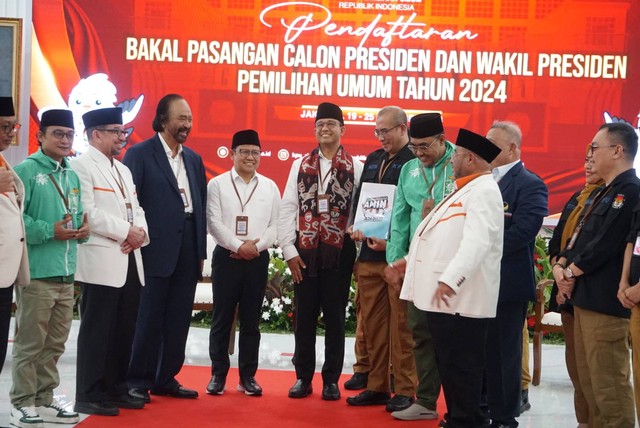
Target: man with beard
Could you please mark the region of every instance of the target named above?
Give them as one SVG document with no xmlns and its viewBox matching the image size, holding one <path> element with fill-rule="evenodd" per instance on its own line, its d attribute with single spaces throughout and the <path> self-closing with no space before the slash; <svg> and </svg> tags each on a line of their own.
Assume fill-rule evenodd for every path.
<svg viewBox="0 0 640 428">
<path fill-rule="evenodd" d="M 80 305 L 81 322 L 78 343 L 75 410 L 81 413 L 101 415 L 118 415 L 118 408 L 140 409 L 145 403 L 128 396 L 127 375 L 142 283 L 144 276 L 140 247 L 149 243 L 144 211 L 140 208 L 129 169 L 115 158 L 120 152 L 127 135 L 123 125 L 122 109 L 118 107 L 93 110 L 82 115 L 89 145 L 86 152 L 72 162 L 72 167 L 82 182 L 82 204 L 92 228 L 90 239 L 78 250 L 78 267 L 76 278 L 82 290 Z"/>
<path fill-rule="evenodd" d="M 128 377 L 129 395 L 150 402 L 149 390 L 153 395 L 165 395 L 177 398 L 197 398 L 197 391 L 182 387 L 175 378 L 184 363 L 186 342 L 197 281 L 201 276 L 203 262 L 206 257 L 206 179 L 204 166 L 200 156 L 184 145 L 192 128 L 192 112 L 186 100 L 178 94 L 168 94 L 158 103 L 152 129 L 157 132 L 155 136 L 128 149 L 123 162 L 131 170 L 139 201 L 145 212 L 149 231 L 150 244 L 142 249 L 145 275 L 145 286 L 142 291 Z"/>
<path fill-rule="evenodd" d="M 390 239 L 387 245 L 386 259 L 390 264 L 385 270 L 389 283 L 399 288 L 401 284 L 398 272 L 394 270 L 395 262 L 407 255 L 411 239 L 418 225 L 441 200 L 454 190 L 455 186 L 451 161 L 454 146 L 446 139 L 440 113 L 423 113 L 413 117 L 410 122 L 410 140 L 409 147 L 417 157 L 406 163 L 402 169 L 394 202 Z M 436 408 L 441 386 L 435 359 L 435 353 L 425 312 L 417 309 L 410 300 L 408 304 L 408 321 L 415 342 L 413 350 L 418 378 L 417 399 L 409 408 L 391 413 L 393 417 L 403 420 L 437 419 Z"/>
</svg>

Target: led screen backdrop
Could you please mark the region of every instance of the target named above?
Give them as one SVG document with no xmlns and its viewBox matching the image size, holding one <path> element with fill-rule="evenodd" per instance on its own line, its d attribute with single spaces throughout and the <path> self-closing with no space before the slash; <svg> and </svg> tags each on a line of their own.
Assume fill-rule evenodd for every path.
<svg viewBox="0 0 640 428">
<path fill-rule="evenodd" d="M 336 102 L 344 109 L 347 129 L 343 142 L 351 154 L 364 156 L 379 146 L 373 135 L 376 110 L 386 105 L 400 105 L 411 115 L 424 111 L 442 111 L 448 138 L 454 142 L 460 126 L 485 134 L 494 119 L 514 120 L 524 129 L 523 158 L 527 167 L 543 177 L 551 192 L 551 209 L 557 212 L 569 195 L 583 184 L 582 166 L 586 147 L 602 122 L 623 118 L 637 128 L 640 103 L 640 3 L 636 1 L 534 0 L 365 0 L 361 1 L 195 0 L 39 0 L 33 4 L 33 21 L 31 127 L 36 126 L 38 110 L 54 106 L 70 106 L 80 120 L 81 113 L 92 108 L 122 104 L 128 126 L 133 132 L 127 143 L 133 145 L 152 135 L 151 123 L 158 100 L 166 93 L 181 93 L 189 102 L 194 114 L 194 127 L 187 143 L 204 157 L 209 178 L 230 168 L 228 148 L 233 132 L 250 127 L 258 131 L 264 148 L 260 171 L 284 187 L 291 161 L 316 145 L 312 131 L 315 106 L 324 101 Z M 86 148 L 81 134 L 73 144 L 78 153 Z"/>
</svg>

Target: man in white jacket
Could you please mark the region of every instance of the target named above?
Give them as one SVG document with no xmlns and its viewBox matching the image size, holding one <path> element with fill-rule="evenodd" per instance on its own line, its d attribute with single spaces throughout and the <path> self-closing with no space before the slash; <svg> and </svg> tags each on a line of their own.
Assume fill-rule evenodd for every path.
<svg viewBox="0 0 640 428">
<path fill-rule="evenodd" d="M 429 329 L 433 337 L 440 376 L 447 406 L 447 412 L 440 426 L 449 427 L 478 427 L 484 422 L 480 409 L 481 388 L 484 365 L 484 350 L 489 319 L 495 317 L 498 297 L 503 228 L 503 206 L 500 191 L 490 172 L 490 163 L 501 150 L 484 137 L 461 128 L 456 144 L 456 150 L 452 158 L 457 190 L 442 201 L 419 225 L 412 241 L 408 256 L 388 267 L 389 274 L 398 278 L 401 272 L 406 270 L 400 298 L 413 302 L 418 309 L 427 312 Z"/>
<path fill-rule="evenodd" d="M 143 209 L 139 205 L 130 170 L 115 158 L 120 152 L 127 136 L 123 125 L 121 108 L 107 108 L 87 112 L 83 117 L 90 148 L 70 164 L 81 180 L 82 203 L 92 229 L 89 240 L 79 248 L 76 278 L 82 289 L 80 305 L 81 324 L 78 339 L 78 348 L 75 411 L 82 413 L 101 415 L 118 415 L 119 408 L 140 409 L 145 403 L 129 396 L 126 378 L 133 340 L 141 288 L 145 279 L 140 248 L 149 242 L 147 226 Z"/>
<path fill-rule="evenodd" d="M 0 155 L 0 241 L 3 247 L 0 253 L 0 373 L 6 356 L 14 284 L 27 285 L 30 281 L 24 225 L 22 213 L 24 196 L 24 187 L 21 180 L 1 154 Z M 0 152 L 7 149 L 14 139 L 20 125 L 16 123 L 16 119 L 12 97 L 0 97 Z"/>
</svg>

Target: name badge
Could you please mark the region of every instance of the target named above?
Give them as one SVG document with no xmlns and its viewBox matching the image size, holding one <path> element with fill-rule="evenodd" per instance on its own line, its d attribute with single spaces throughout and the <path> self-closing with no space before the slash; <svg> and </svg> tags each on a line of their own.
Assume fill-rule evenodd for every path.
<svg viewBox="0 0 640 428">
<path fill-rule="evenodd" d="M 246 236 L 248 233 L 248 217 L 246 216 L 237 216 L 236 219 L 235 234 L 239 236 Z"/>
<path fill-rule="evenodd" d="M 73 221 L 73 217 L 69 215 L 68 215 L 64 217 L 68 220 L 67 221 L 64 227 L 70 230 L 74 228 Z"/>
<path fill-rule="evenodd" d="M 422 214 L 422 219 L 426 218 L 435 206 L 435 202 L 434 199 L 428 198 L 424 200 L 423 199 Z"/>
<path fill-rule="evenodd" d="M 329 204 L 330 196 L 326 194 L 322 194 L 324 195 L 318 195 L 317 198 L 318 213 L 320 214 L 329 213 L 330 203 Z"/>
<path fill-rule="evenodd" d="M 639 233 L 636 239 L 633 250 L 633 255 L 636 256 L 640 256 L 640 233 Z"/>
<path fill-rule="evenodd" d="M 133 213 L 132 204 L 127 202 L 125 205 L 126 205 L 127 219 L 130 224 L 133 224 Z"/>
<path fill-rule="evenodd" d="M 189 204 L 185 189 L 184 188 L 180 188 L 179 190 L 181 198 L 182 198 L 184 207 L 186 208 L 189 207 Z"/>
</svg>

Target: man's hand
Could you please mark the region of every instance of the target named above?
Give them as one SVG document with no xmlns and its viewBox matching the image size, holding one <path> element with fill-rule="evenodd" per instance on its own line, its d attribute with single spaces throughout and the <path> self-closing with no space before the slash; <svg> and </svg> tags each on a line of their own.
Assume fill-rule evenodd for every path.
<svg viewBox="0 0 640 428">
<path fill-rule="evenodd" d="M 72 218 L 70 214 L 67 214 L 63 219 L 59 221 L 54 223 L 54 239 L 59 240 L 71 240 L 76 239 L 76 234 L 77 236 L 78 230 L 76 229 L 67 229 L 66 226 L 68 222 Z"/>
<path fill-rule="evenodd" d="M 571 298 L 572 292 L 575 285 L 575 278 L 567 279 L 564 275 L 564 269 L 559 265 L 554 265 L 552 269 L 553 275 L 559 290 L 559 294 L 563 294 L 565 298 Z"/>
<path fill-rule="evenodd" d="M 439 309 L 442 302 L 447 308 L 450 308 L 449 301 L 450 298 L 456 295 L 456 292 L 450 287 L 446 284 L 442 282 L 438 282 L 438 287 L 436 291 L 432 300 L 432 304 L 436 304 L 434 305 Z"/>
<path fill-rule="evenodd" d="M 385 251 L 387 242 L 386 240 L 374 237 L 370 237 L 366 239 L 366 243 L 369 248 L 374 251 Z"/>
<path fill-rule="evenodd" d="M 86 212 L 83 217 L 83 222 L 80 228 L 77 230 L 75 239 L 81 240 L 86 239 L 89 237 L 90 233 L 90 227 L 88 223 L 88 217 Z"/>
<path fill-rule="evenodd" d="M 125 242 L 127 242 L 134 248 L 132 249 L 137 249 L 141 247 L 144 241 L 146 234 L 143 228 L 131 225 Z"/>
<path fill-rule="evenodd" d="M 404 278 L 406 267 L 406 260 L 403 258 L 401 258 L 388 265 L 385 269 L 383 273 L 383 278 L 389 285 L 394 290 L 399 293 L 402 287 L 402 283 Z"/>
<path fill-rule="evenodd" d="M 346 233 L 350 235 L 351 239 L 355 242 L 361 242 L 365 240 L 366 238 L 363 232 L 359 230 L 353 230 L 353 226 L 349 226 L 347 229 Z"/>
<path fill-rule="evenodd" d="M 620 282 L 618 291 L 617 296 L 620 302 L 625 308 L 630 309 L 634 307 L 640 300 L 640 283 L 635 285 L 636 286 L 631 287 L 627 280 L 625 280 Z"/>
<path fill-rule="evenodd" d="M 293 281 L 297 284 L 301 282 L 303 278 L 302 270 L 307 268 L 300 256 L 297 256 L 293 258 L 288 260 L 287 259 L 287 263 L 292 275 Z"/>
<path fill-rule="evenodd" d="M 238 259 L 251 260 L 255 258 L 259 257 L 259 252 L 256 245 L 259 241 L 259 239 L 250 240 L 244 241 L 242 245 L 238 249 L 237 253 L 231 253 L 230 257 Z"/>
<path fill-rule="evenodd" d="M 0 169 L 0 193 L 13 193 L 15 190 L 15 182 L 13 174 L 9 171 L 4 169 Z"/>
</svg>

